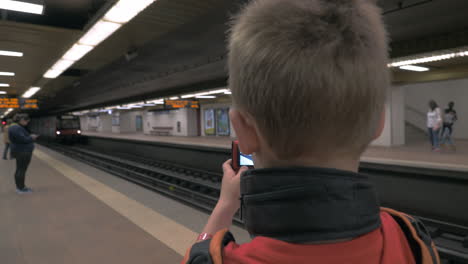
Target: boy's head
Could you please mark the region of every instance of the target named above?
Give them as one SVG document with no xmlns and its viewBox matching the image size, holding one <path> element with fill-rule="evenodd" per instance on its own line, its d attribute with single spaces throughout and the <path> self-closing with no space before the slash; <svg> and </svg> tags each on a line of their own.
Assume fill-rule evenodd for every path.
<svg viewBox="0 0 468 264">
<path fill-rule="evenodd" d="M 234 108 L 231 112 L 231 118 L 243 152 L 272 153 L 277 160 L 292 160 L 306 156 L 317 155 L 324 159 L 340 154 L 359 156 L 373 139 L 380 134 L 386 93 L 389 83 L 387 38 L 379 9 L 374 0 L 252 0 L 233 21 L 229 45 L 229 85 L 232 92 Z"/>
</svg>

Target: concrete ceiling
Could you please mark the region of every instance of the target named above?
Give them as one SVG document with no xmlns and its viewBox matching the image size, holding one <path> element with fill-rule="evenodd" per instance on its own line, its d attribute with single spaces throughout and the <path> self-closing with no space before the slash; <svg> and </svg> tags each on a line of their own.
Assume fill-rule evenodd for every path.
<svg viewBox="0 0 468 264">
<path fill-rule="evenodd" d="M 0 71 L 17 71 L 17 76 L 9 81 L 14 84 L 8 92 L 19 94 L 32 85 L 39 84 L 44 88 L 38 96 L 43 103 L 41 107 L 47 111 L 63 111 L 138 98 L 168 94 L 179 91 L 195 89 L 196 85 L 218 85 L 226 80 L 225 61 L 225 36 L 227 19 L 245 0 L 206 0 L 202 1 L 184 0 L 159 0 L 113 35 L 57 79 L 46 82 L 40 77 L 83 32 L 86 25 L 97 14 L 109 6 L 112 1 L 98 0 L 76 0 L 72 1 L 54 0 L 46 1 L 47 10 L 62 10 L 61 15 L 50 11 L 52 17 L 35 20 L 27 20 L 27 15 L 22 14 L 23 18 L 8 14 L 9 20 L 0 21 L 0 49 L 13 49 L 20 46 L 25 52 L 25 57 L 18 59 L 0 56 Z M 468 1 L 460 0 L 379 0 L 379 4 L 383 10 L 386 23 L 390 32 L 393 58 L 417 53 L 468 45 Z M 419 81 L 421 79 L 433 79 L 442 76 L 466 76 L 465 66 L 468 62 L 462 61 L 430 65 L 434 76 L 421 78 L 421 74 L 395 70 L 395 80 L 403 82 Z M 135 51 L 139 55 L 130 61 L 123 56 L 130 51 Z M 451 69 L 458 73 L 450 75 Z"/>
</svg>

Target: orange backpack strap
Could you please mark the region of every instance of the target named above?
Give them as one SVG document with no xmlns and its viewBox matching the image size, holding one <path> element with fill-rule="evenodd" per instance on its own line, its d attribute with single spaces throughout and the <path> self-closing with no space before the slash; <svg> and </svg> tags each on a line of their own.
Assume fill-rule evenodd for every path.
<svg viewBox="0 0 468 264">
<path fill-rule="evenodd" d="M 429 233 L 422 222 L 418 219 L 409 215 L 400 212 L 389 208 L 383 208 L 382 206 L 381 211 L 385 212 L 391 215 L 401 228 L 407 239 L 412 251 L 415 258 L 416 264 L 440 264 L 440 259 L 436 248 L 431 238 Z"/>
<path fill-rule="evenodd" d="M 196 243 L 187 251 L 182 264 L 223 264 L 223 249 L 229 242 L 235 241 L 233 235 L 226 229 L 224 229 L 219 231 L 210 239 L 202 241 Z"/>
</svg>

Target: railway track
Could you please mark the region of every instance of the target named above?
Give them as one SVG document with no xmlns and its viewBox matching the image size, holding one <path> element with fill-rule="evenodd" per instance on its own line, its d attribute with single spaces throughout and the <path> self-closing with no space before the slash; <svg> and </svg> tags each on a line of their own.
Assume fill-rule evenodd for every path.
<svg viewBox="0 0 468 264">
<path fill-rule="evenodd" d="M 156 160 L 152 158 L 140 156 L 127 152 L 114 151 L 110 152 L 98 151 L 86 146 L 65 146 L 57 144 L 45 144 L 49 148 L 129 181 L 204 210 L 210 211 L 216 203 L 220 191 L 221 173 L 180 164 L 166 160 Z M 468 227 L 432 218 L 428 214 L 420 217 L 426 225 L 437 246 L 444 263 L 451 264 L 468 263 Z M 369 164 L 360 169 L 371 175 L 376 174 L 381 168 Z M 423 210 L 411 208 L 411 202 L 406 211 L 413 214 Z M 242 225 L 242 220 L 236 214 L 235 222 Z M 394 169 L 402 173 L 402 168 Z M 454 179 L 460 180 L 457 175 Z"/>
</svg>

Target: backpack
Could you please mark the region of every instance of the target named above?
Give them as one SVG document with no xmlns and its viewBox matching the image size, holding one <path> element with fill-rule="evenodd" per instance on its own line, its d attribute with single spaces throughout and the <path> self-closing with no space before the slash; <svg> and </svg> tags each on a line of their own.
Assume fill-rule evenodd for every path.
<svg viewBox="0 0 468 264">
<path fill-rule="evenodd" d="M 429 233 L 422 222 L 416 218 L 389 208 L 382 207 L 381 211 L 390 214 L 400 227 L 406 237 L 414 257 L 416 264 L 440 264 L 439 256 L 436 248 L 431 238 Z M 211 239 L 206 240 L 196 243 L 190 248 L 188 250 L 181 264 L 222 264 L 223 262 L 222 258 L 223 248 L 229 243 L 234 241 L 234 238 L 227 228 L 217 232 Z"/>
</svg>

